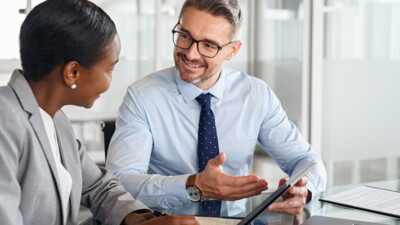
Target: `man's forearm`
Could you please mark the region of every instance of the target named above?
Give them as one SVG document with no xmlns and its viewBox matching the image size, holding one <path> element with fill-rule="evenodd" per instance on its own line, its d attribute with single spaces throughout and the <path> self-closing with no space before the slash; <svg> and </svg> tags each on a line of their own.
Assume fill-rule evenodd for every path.
<svg viewBox="0 0 400 225">
<path fill-rule="evenodd" d="M 187 179 L 189 175 L 168 176 L 145 174 L 126 173 L 124 174 L 119 174 L 118 176 L 124 186 L 126 190 L 132 194 L 134 198 L 141 201 L 149 207 L 154 207 L 167 209 L 173 206 L 179 205 L 186 204 L 191 201 L 187 198 L 185 184 Z"/>
</svg>

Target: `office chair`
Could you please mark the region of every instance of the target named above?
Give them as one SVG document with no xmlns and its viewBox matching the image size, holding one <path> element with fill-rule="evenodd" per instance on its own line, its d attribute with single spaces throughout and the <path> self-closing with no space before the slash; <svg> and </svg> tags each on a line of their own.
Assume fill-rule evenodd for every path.
<svg viewBox="0 0 400 225">
<path fill-rule="evenodd" d="M 101 128 L 103 132 L 104 141 L 105 157 L 106 158 L 107 158 L 108 146 L 109 148 L 110 141 L 112 137 L 115 130 L 115 120 L 111 120 L 109 121 L 102 121 L 101 124 Z"/>
</svg>

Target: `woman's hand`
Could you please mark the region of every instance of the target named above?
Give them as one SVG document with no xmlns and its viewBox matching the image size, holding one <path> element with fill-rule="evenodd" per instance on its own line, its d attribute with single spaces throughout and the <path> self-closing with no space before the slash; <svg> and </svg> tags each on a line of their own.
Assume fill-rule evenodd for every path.
<svg viewBox="0 0 400 225">
<path fill-rule="evenodd" d="M 150 213 L 145 213 L 141 214 L 133 213 L 128 214 L 125 218 L 125 224 L 128 225 L 181 225 L 199 225 L 198 221 L 196 220 L 194 216 L 183 216 L 171 215 L 159 217 L 156 217 L 153 213 L 149 212 Z"/>
</svg>

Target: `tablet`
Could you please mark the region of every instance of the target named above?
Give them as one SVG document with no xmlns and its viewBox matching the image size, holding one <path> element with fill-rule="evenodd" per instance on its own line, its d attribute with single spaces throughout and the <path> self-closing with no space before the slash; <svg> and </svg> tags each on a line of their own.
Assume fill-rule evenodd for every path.
<svg viewBox="0 0 400 225">
<path fill-rule="evenodd" d="M 247 215 L 238 225 L 245 225 L 250 223 L 251 222 L 267 209 L 269 205 L 270 205 L 283 194 L 291 187 L 297 183 L 301 178 L 307 174 L 307 172 L 317 164 L 317 162 L 313 161 L 311 161 L 305 165 L 301 168 L 297 168 L 295 169 L 295 173 L 291 176 L 287 182 L 286 182 L 274 192 L 266 199 Z"/>
</svg>

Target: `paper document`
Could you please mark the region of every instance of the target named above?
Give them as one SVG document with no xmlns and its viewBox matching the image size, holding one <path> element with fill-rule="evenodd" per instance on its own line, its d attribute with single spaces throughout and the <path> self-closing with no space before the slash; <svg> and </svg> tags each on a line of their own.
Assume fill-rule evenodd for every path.
<svg viewBox="0 0 400 225">
<path fill-rule="evenodd" d="M 302 225 L 347 225 L 384 225 L 380 223 L 378 223 L 366 222 L 362 221 L 346 219 L 336 218 L 331 217 L 319 216 L 313 215 L 315 216 L 313 216 L 305 221 Z"/>
<path fill-rule="evenodd" d="M 362 187 L 355 188 L 342 192 L 320 199 L 322 201 L 338 204 L 351 207 L 356 208 L 400 218 L 400 192 L 393 191 L 382 189 L 366 186 L 360 186 Z"/>
<path fill-rule="evenodd" d="M 238 219 L 219 218 L 217 217 L 205 217 L 197 216 L 196 218 L 198 221 L 200 225 L 236 225 L 242 220 Z"/>
</svg>

